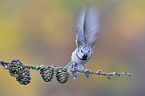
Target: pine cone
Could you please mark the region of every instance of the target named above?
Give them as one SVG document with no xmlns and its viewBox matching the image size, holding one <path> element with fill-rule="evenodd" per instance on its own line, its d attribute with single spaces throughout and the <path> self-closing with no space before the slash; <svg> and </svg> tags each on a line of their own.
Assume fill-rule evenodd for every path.
<svg viewBox="0 0 145 96">
<path fill-rule="evenodd" d="M 67 82 L 69 77 L 69 75 L 66 68 L 58 68 L 56 71 L 56 77 L 58 82 L 63 84 Z"/>
<path fill-rule="evenodd" d="M 52 80 L 54 75 L 54 68 L 53 68 L 46 66 L 40 69 L 40 73 L 42 78 L 45 82 L 48 82 Z"/>
<path fill-rule="evenodd" d="M 18 77 L 19 75 L 19 74 L 23 73 L 21 71 L 23 68 L 23 63 L 18 59 L 14 59 L 10 62 L 9 67 L 9 72 L 11 76 Z"/>
<path fill-rule="evenodd" d="M 21 72 L 22 73 L 18 75 L 20 76 L 16 77 L 16 80 L 21 84 L 26 85 L 30 83 L 31 82 L 30 79 L 31 81 L 30 73 L 30 69 L 28 68 L 23 68 Z"/>
</svg>

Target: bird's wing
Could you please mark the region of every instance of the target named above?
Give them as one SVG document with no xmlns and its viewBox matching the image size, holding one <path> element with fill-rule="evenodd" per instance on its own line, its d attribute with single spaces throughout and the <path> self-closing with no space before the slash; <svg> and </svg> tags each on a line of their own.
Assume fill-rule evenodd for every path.
<svg viewBox="0 0 145 96">
<path fill-rule="evenodd" d="M 99 31 L 99 27 L 100 23 L 99 25 L 100 21 L 99 23 L 100 19 L 100 18 L 98 10 L 97 11 L 96 7 L 93 7 L 89 8 L 89 9 L 87 13 L 86 12 L 85 23 L 85 34 L 86 40 L 87 40 L 90 47 L 92 48 L 94 45 L 97 38 L 97 34 Z"/>
<path fill-rule="evenodd" d="M 76 43 L 77 47 L 81 45 L 84 39 L 84 28 L 85 18 L 86 10 L 86 6 L 84 6 L 84 7 L 81 11 L 78 17 L 76 24 L 76 33 L 77 31 L 76 36 Z"/>
</svg>

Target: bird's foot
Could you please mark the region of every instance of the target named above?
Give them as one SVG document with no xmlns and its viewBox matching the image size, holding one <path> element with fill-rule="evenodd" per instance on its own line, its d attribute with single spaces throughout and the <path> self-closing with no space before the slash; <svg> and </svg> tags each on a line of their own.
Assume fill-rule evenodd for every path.
<svg viewBox="0 0 145 96">
<path fill-rule="evenodd" d="M 74 80 L 77 79 L 78 79 L 77 72 L 76 73 L 77 69 L 75 68 L 74 67 L 71 73 L 71 75 L 72 75 Z"/>
<path fill-rule="evenodd" d="M 90 77 L 91 75 L 92 77 L 93 71 L 87 68 L 86 67 L 85 74 L 87 78 L 89 78 L 89 74 L 91 74 Z"/>
<path fill-rule="evenodd" d="M 75 66 L 75 64 L 74 62 L 72 68 L 73 66 L 72 71 L 71 75 L 72 75 L 74 80 L 77 79 L 78 79 L 77 72 L 75 72 L 79 69 Z"/>
</svg>

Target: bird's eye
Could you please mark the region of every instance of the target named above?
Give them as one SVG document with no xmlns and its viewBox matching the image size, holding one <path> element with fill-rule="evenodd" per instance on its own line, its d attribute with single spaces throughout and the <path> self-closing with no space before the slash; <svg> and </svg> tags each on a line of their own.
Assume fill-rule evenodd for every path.
<svg viewBox="0 0 145 96">
<path fill-rule="evenodd" d="M 83 53 L 83 50 L 80 51 Z"/>
<path fill-rule="evenodd" d="M 90 51 L 91 50 L 87 51 L 90 52 Z"/>
</svg>

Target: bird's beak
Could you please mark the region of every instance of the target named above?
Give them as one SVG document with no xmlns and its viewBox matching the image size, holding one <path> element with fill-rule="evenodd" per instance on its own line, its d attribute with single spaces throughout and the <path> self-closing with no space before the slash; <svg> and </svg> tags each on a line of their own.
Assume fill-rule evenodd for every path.
<svg viewBox="0 0 145 96">
<path fill-rule="evenodd" d="M 82 58 L 84 60 L 88 59 L 87 58 L 87 54 L 85 53 Z"/>
</svg>

